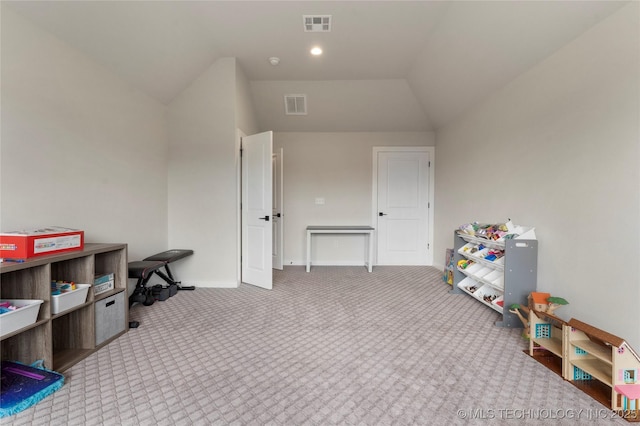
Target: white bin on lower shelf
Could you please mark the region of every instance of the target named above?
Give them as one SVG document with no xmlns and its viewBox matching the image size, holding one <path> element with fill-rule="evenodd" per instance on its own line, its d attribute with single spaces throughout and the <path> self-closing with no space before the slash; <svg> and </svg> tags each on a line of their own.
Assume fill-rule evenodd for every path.
<svg viewBox="0 0 640 426">
<path fill-rule="evenodd" d="M 458 283 L 458 287 L 467 293 L 473 295 L 476 290 L 481 287 L 481 284 L 471 278 L 467 277 Z"/>
<path fill-rule="evenodd" d="M 76 284 L 76 289 L 59 295 L 51 295 L 51 310 L 52 314 L 57 314 L 63 312 L 86 302 L 88 291 L 91 286 L 90 284 Z"/>
<path fill-rule="evenodd" d="M 499 300 L 498 299 L 503 296 L 503 293 L 488 285 L 484 285 L 475 292 L 474 293 L 474 297 L 483 302 L 494 309 L 500 312 L 504 312 L 503 311 L 502 307 L 492 302 Z"/>
<path fill-rule="evenodd" d="M 0 314 L 0 336 L 4 336 L 22 328 L 26 327 L 36 322 L 41 304 L 42 304 L 44 300 L 16 299 L 11 300 L 1 300 L 1 302 L 8 302 L 12 305 L 18 307 L 16 310 L 2 314 Z"/>
<path fill-rule="evenodd" d="M 492 301 L 492 304 L 503 310 L 504 306 L 504 299 L 503 295 L 500 295 L 499 297 Z"/>
</svg>

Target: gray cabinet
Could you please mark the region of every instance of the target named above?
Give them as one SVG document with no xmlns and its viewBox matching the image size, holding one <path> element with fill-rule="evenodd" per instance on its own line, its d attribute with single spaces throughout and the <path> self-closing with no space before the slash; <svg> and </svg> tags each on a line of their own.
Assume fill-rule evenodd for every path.
<svg viewBox="0 0 640 426">
<path fill-rule="evenodd" d="M 460 294 L 465 293 L 492 309 L 502 314 L 502 319 L 496 322 L 497 326 L 516 328 L 524 327 L 522 323 L 517 316 L 509 312 L 509 307 L 513 304 L 527 305 L 527 297 L 530 292 L 536 291 L 537 283 L 537 262 L 538 242 L 531 227 L 529 231 L 523 232 L 518 238 L 493 241 L 460 233 L 454 230 L 454 281 L 451 293 Z M 504 251 L 504 256 L 494 260 L 486 260 L 487 254 L 493 251 Z M 457 267 L 460 261 L 465 261 L 469 265 L 464 268 Z"/>
</svg>

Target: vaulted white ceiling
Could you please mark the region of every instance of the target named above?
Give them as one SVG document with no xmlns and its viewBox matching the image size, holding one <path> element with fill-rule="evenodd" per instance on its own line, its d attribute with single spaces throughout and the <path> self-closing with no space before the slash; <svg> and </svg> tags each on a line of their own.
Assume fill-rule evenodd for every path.
<svg viewBox="0 0 640 426">
<path fill-rule="evenodd" d="M 262 130 L 287 131 L 416 131 L 436 129 L 446 124 L 605 18 L 627 2 L 605 1 L 213 1 L 2 1 L 2 7 L 7 6 L 111 70 L 126 81 L 166 104 L 220 57 L 235 57 L 249 80 L 257 116 Z M 308 116 L 285 116 L 283 95 L 305 93 L 308 99 Z M 302 15 L 332 15 L 332 31 L 328 33 L 304 33 Z M 325 52 L 321 57 L 311 57 L 308 49 L 319 44 Z M 272 66 L 267 60 L 272 56 L 280 57 L 280 65 Z"/>
</svg>

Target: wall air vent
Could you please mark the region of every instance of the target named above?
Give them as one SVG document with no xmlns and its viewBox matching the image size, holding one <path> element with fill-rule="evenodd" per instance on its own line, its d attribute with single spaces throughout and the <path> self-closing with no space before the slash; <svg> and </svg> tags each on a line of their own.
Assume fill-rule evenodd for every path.
<svg viewBox="0 0 640 426">
<path fill-rule="evenodd" d="M 291 94 L 284 96 L 285 102 L 285 115 L 307 115 L 306 98 L 306 94 Z"/>
<path fill-rule="evenodd" d="M 305 32 L 331 32 L 331 15 L 303 15 L 304 29 Z"/>
</svg>

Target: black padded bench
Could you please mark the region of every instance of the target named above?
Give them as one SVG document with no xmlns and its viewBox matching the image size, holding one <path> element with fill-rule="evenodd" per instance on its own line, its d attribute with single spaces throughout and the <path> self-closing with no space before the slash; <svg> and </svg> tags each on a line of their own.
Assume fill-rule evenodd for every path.
<svg viewBox="0 0 640 426">
<path fill-rule="evenodd" d="M 193 250 L 168 250 L 149 257 L 141 261 L 133 261 L 128 263 L 128 277 L 137 279 L 136 287 L 129 298 L 129 307 L 136 303 L 140 303 L 146 306 L 152 305 L 156 299 L 163 300 L 176 294 L 178 290 L 194 290 L 195 286 L 190 286 L 186 287 L 182 286 L 180 281 L 176 281 L 169 267 L 169 264 L 193 254 Z M 168 287 L 164 288 L 159 284 L 152 287 L 147 287 L 148 282 L 155 273 L 168 283 Z M 137 328 L 140 324 L 136 321 L 130 321 L 129 328 Z M 166 273 L 162 272 L 163 267 Z"/>
<path fill-rule="evenodd" d="M 195 286 L 182 286 L 180 281 L 176 281 L 170 269 L 169 264 L 194 254 L 194 250 L 182 249 L 171 249 L 146 258 L 142 261 L 147 261 L 162 262 L 165 270 L 166 274 L 159 269 L 155 269 L 154 272 L 164 280 L 169 285 L 170 293 L 173 296 L 177 290 L 195 290 Z"/>
<path fill-rule="evenodd" d="M 165 266 L 165 263 L 160 261 L 134 261 L 128 263 L 128 278 L 135 278 L 138 280 L 134 291 L 129 298 L 129 304 L 130 308 L 134 303 L 141 303 L 147 306 L 152 305 L 155 300 L 152 293 L 152 289 L 146 286 L 152 275 L 160 269 Z"/>
</svg>

